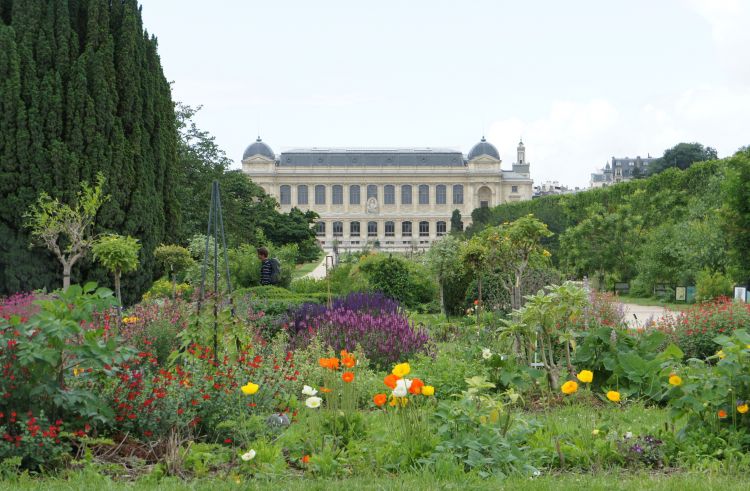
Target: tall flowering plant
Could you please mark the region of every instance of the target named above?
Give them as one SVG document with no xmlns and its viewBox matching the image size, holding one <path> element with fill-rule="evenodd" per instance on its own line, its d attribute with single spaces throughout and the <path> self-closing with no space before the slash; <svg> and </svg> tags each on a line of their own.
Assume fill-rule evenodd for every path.
<svg viewBox="0 0 750 491">
<path fill-rule="evenodd" d="M 406 358 L 418 353 L 430 353 L 433 346 L 427 331 L 412 324 L 395 301 L 380 294 L 358 293 L 336 301 L 330 308 L 324 306 L 307 304 L 291 314 L 287 327 L 292 347 L 305 347 L 315 336 L 334 350 L 346 350 L 353 351 L 359 344 L 369 360 L 376 366 L 385 367 L 400 359 Z"/>
</svg>

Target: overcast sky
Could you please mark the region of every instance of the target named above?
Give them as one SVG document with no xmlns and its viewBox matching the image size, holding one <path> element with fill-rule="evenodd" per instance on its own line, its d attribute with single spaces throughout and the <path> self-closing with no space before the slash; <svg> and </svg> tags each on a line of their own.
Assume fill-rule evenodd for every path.
<svg viewBox="0 0 750 491">
<path fill-rule="evenodd" d="M 173 81 L 174 100 L 203 108 L 196 120 L 202 129 L 210 131 L 238 168 L 244 148 L 259 135 L 277 152 L 294 147 L 430 146 L 456 148 L 466 152 L 484 135 L 498 147 L 504 168 L 511 168 L 519 138 L 523 136 L 533 179 L 538 183 L 553 179 L 572 186 L 588 186 L 589 174 L 613 156 L 656 156 L 680 141 L 696 141 L 716 148 L 721 158 L 750 143 L 750 0 L 499 1 L 442 0 L 318 1 L 141 0 L 145 29 L 157 36 L 166 79 Z"/>
</svg>

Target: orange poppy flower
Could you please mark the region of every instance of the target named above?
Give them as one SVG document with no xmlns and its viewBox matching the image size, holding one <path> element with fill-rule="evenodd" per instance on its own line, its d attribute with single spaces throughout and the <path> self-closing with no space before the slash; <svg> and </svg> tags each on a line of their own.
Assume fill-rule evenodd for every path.
<svg viewBox="0 0 750 491">
<path fill-rule="evenodd" d="M 347 368 L 353 368 L 356 364 L 356 359 L 352 356 L 347 354 L 347 356 L 342 356 L 341 361 L 342 364 Z"/>
<path fill-rule="evenodd" d="M 320 391 L 323 393 L 329 393 L 333 390 L 325 387 L 320 387 Z"/>
<path fill-rule="evenodd" d="M 308 464 L 310 460 L 310 455 L 304 455 L 301 460 L 303 464 Z"/>
<path fill-rule="evenodd" d="M 727 417 L 727 413 L 725 410 L 721 409 L 720 409 L 717 414 L 720 419 L 723 419 Z"/>
<path fill-rule="evenodd" d="M 319 364 L 321 367 L 333 370 L 337 370 L 339 367 L 339 359 L 335 357 L 331 357 L 333 358 L 320 358 L 319 360 Z"/>
<path fill-rule="evenodd" d="M 421 394 L 422 388 L 425 384 L 424 383 L 421 379 L 417 378 L 413 378 L 412 381 L 411 385 L 408 390 L 408 392 L 412 394 L 417 395 Z"/>
<path fill-rule="evenodd" d="M 347 383 L 349 383 L 353 381 L 354 379 L 354 373 L 350 372 L 344 372 L 342 375 L 342 380 Z"/>
<path fill-rule="evenodd" d="M 396 389 L 396 383 L 399 379 L 400 378 L 392 374 L 388 374 L 384 379 L 384 384 L 388 387 L 392 389 Z"/>
<path fill-rule="evenodd" d="M 373 401 L 375 405 L 379 407 L 383 406 L 386 402 L 387 398 L 386 394 L 380 393 L 381 394 L 377 394 L 373 397 Z"/>
</svg>

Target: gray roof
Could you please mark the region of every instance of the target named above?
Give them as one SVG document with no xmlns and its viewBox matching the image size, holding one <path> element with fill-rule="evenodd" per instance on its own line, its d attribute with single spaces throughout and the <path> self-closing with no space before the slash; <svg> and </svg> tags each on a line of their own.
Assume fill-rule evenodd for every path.
<svg viewBox="0 0 750 491">
<path fill-rule="evenodd" d="M 464 161 L 462 153 L 458 150 L 430 148 L 364 148 L 360 149 L 352 148 L 313 148 L 309 149 L 295 149 L 283 152 L 279 155 L 278 166 L 423 166 L 464 167 Z"/>
<path fill-rule="evenodd" d="M 475 145 L 470 151 L 468 155 L 468 160 L 471 160 L 482 155 L 488 155 L 495 158 L 495 159 L 500 160 L 499 153 L 495 146 L 490 143 L 486 141 L 485 137 L 483 136 L 480 142 Z"/>
<path fill-rule="evenodd" d="M 275 159 L 275 155 L 271 148 L 265 143 L 261 139 L 259 135 L 255 142 L 248 146 L 245 150 L 242 158 L 243 160 L 249 157 L 256 155 L 261 155 L 268 158 L 273 160 Z"/>
</svg>

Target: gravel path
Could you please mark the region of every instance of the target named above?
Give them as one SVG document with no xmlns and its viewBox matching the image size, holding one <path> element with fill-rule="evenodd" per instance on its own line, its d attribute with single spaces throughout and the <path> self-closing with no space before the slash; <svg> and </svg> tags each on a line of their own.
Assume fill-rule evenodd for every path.
<svg viewBox="0 0 750 491">
<path fill-rule="evenodd" d="M 625 314 L 625 319 L 630 328 L 641 328 L 649 320 L 655 320 L 668 315 L 675 316 L 679 314 L 679 312 L 669 310 L 663 307 L 655 306 L 645 306 L 626 303 L 622 303 Z"/>
<path fill-rule="evenodd" d="M 320 264 L 312 271 L 304 276 L 305 277 L 315 279 L 322 279 L 326 277 L 326 257 L 324 256 Z"/>
</svg>

